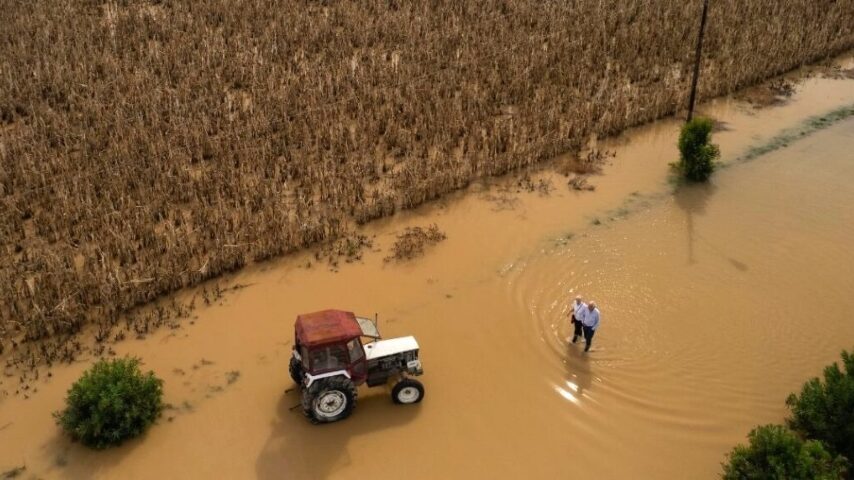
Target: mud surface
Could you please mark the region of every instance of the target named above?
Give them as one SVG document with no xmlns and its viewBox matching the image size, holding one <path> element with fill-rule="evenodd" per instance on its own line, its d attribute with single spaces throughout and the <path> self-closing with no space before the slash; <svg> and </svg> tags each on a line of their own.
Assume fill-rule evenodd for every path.
<svg viewBox="0 0 854 480">
<path fill-rule="evenodd" d="M 89 362 L 56 368 L 36 382 L 28 399 L 14 394 L 16 378 L 3 377 L 0 398 L 0 472 L 25 465 L 24 478 L 352 478 L 401 476 L 407 478 L 714 478 L 724 454 L 756 423 L 782 420 L 785 396 L 853 343 L 854 252 L 849 247 L 854 230 L 853 119 L 844 120 L 756 158 L 744 153 L 769 143 L 783 131 L 798 132 L 808 119 L 854 103 L 854 80 L 813 77 L 801 84 L 785 103 L 762 109 L 724 99 L 703 107 L 722 127 L 716 137 L 728 165 L 707 186 L 675 189 L 667 180 L 680 122 L 666 120 L 600 143 L 599 148 L 617 153 L 601 175 L 588 178 L 596 192 L 573 192 L 563 176 L 547 172 L 537 175 L 557 187 L 549 193 L 482 186 L 408 214 L 374 223 L 362 233 L 373 238 L 374 250 L 332 272 L 307 253 L 252 268 L 229 280 L 245 286 L 196 311 L 193 323 L 113 346 L 118 353 L 138 355 L 163 378 L 170 408 L 148 434 L 117 449 L 94 453 L 68 441 L 56 428 L 49 413 L 61 407 L 64 392 Z M 421 344 L 426 398 L 420 406 L 393 406 L 387 390 L 362 388 L 356 414 L 343 423 L 316 427 L 288 408 L 300 403 L 286 372 L 295 315 L 328 307 L 347 308 L 368 316 L 378 312 L 384 336 L 415 335 Z M 599 302 L 604 322 L 590 354 L 567 344 L 566 301 L 578 292 Z M 409 262 L 385 262 L 386 251 L 406 228 L 436 223 L 448 237 Z M 189 302 L 193 291 L 178 296 Z"/>
</svg>

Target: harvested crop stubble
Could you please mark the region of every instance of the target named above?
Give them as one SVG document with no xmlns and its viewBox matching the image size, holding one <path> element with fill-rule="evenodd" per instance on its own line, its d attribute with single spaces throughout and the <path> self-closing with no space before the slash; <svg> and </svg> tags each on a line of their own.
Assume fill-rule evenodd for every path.
<svg viewBox="0 0 854 480">
<path fill-rule="evenodd" d="M 353 225 L 421 204 L 483 176 L 498 175 L 579 147 L 592 134 L 603 136 L 674 112 L 685 104 L 701 2 L 650 0 L 635 2 L 507 0 L 410 0 L 356 1 L 254 0 L 138 1 L 0 0 L 0 229 L 0 339 L 22 336 L 27 340 L 75 333 L 92 318 L 110 322 L 130 307 L 254 262 L 337 237 Z M 711 5 L 700 96 L 720 95 L 854 46 L 854 2 L 829 0 L 717 0 Z"/>
</svg>

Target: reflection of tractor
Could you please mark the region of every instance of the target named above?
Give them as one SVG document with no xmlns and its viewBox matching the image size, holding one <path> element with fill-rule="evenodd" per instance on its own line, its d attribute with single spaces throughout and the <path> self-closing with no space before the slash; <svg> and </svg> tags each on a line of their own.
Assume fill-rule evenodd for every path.
<svg viewBox="0 0 854 480">
<path fill-rule="evenodd" d="M 424 389 L 421 383 L 407 375 L 421 375 L 423 371 L 418 357 L 419 347 L 413 336 L 381 340 L 375 321 L 369 319 L 357 317 L 351 312 L 335 310 L 326 310 L 298 316 L 295 325 L 295 342 L 290 363 L 290 374 L 301 390 L 301 403 L 305 414 L 312 422 L 319 423 L 333 422 L 348 417 L 356 406 L 356 386 L 366 383 L 371 387 L 385 385 L 391 380 L 396 380 L 392 390 L 392 398 L 395 403 L 402 404 L 418 403 L 423 399 Z M 367 343 L 362 344 L 362 337 L 368 339 Z"/>
</svg>

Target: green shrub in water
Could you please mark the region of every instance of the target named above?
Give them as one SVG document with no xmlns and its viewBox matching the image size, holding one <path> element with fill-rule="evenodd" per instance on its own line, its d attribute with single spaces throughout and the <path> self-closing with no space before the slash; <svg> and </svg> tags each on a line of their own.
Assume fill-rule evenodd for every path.
<svg viewBox="0 0 854 480">
<path fill-rule="evenodd" d="M 845 456 L 850 460 L 854 460 L 854 355 L 842 351 L 842 368 L 836 363 L 825 368 L 823 382 L 818 378 L 814 378 L 803 385 L 800 395 L 793 394 L 788 397 L 787 402 L 792 412 L 792 416 L 787 422 L 791 428 L 806 437 L 822 441 L 835 453 Z"/>
<path fill-rule="evenodd" d="M 715 168 L 715 161 L 721 156 L 717 145 L 711 144 L 711 134 L 713 127 L 713 123 L 710 119 L 697 117 L 683 125 L 678 144 L 680 155 L 680 161 L 677 166 L 683 177 L 691 181 L 697 182 L 706 181 L 711 175 Z"/>
<path fill-rule="evenodd" d="M 813 440 L 804 441 L 798 435 L 782 425 L 766 425 L 755 428 L 749 435 L 749 444 L 736 446 L 729 455 L 728 462 L 723 464 L 724 471 L 722 476 L 723 480 L 776 480 L 781 479 L 802 480 L 839 480 L 845 477 L 847 463 L 844 458 L 832 456 L 819 441 Z"/>
<path fill-rule="evenodd" d="M 151 372 L 145 374 L 140 371 L 138 358 L 126 358 L 107 361 L 101 360 L 96 363 L 79 378 L 68 391 L 65 410 L 54 414 L 58 424 L 75 439 L 88 446 L 99 449 L 117 445 L 144 432 L 156 419 L 163 409 L 162 396 L 162 381 Z"/>
</svg>

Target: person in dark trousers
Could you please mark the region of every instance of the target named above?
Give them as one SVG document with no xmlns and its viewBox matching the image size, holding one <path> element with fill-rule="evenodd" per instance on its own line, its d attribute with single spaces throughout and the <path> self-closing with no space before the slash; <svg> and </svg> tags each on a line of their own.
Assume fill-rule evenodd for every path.
<svg viewBox="0 0 854 480">
<path fill-rule="evenodd" d="M 577 296 L 570 306 L 570 310 L 571 324 L 574 330 L 571 343 L 576 343 L 579 337 L 583 338 L 583 326 L 580 320 L 580 315 L 587 306 L 583 302 L 581 296 Z"/>
<path fill-rule="evenodd" d="M 583 326 L 583 331 L 586 343 L 584 351 L 588 352 L 591 347 L 593 337 L 600 324 L 600 312 L 595 302 L 591 301 L 587 304 L 587 308 L 581 311 L 581 322 Z"/>
</svg>

